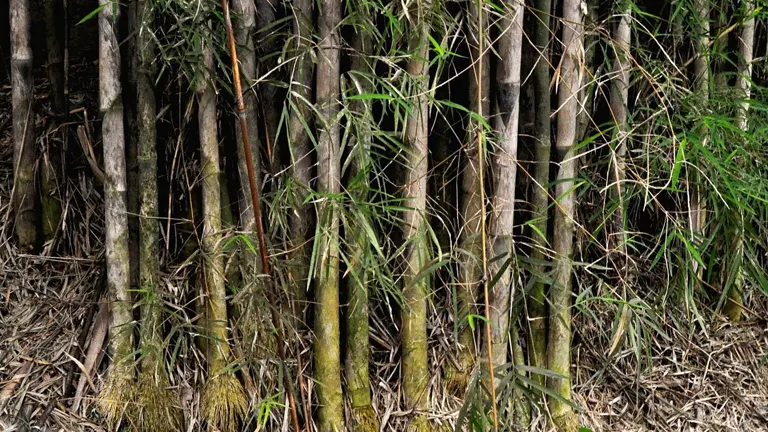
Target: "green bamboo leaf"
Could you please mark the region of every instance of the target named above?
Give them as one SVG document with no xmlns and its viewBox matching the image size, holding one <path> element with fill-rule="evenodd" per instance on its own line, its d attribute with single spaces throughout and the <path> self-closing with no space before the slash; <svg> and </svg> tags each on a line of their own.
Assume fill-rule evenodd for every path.
<svg viewBox="0 0 768 432">
<path fill-rule="evenodd" d="M 676 189 L 680 173 L 685 156 L 686 141 L 685 139 L 680 142 L 678 147 L 678 151 L 676 153 L 674 165 L 672 171 L 670 186 L 671 189 Z"/>
<path fill-rule="evenodd" d="M 378 93 L 365 93 L 352 95 L 346 97 L 347 100 L 394 100 L 394 98 L 390 95 Z"/>
<path fill-rule="evenodd" d="M 433 38 L 430 34 L 427 34 L 427 36 L 438 56 L 439 57 L 441 57 L 445 55 L 445 51 L 437 40 Z"/>
<path fill-rule="evenodd" d="M 702 266 L 704 266 L 704 263 L 699 253 L 696 249 L 680 232 L 681 231 L 676 231 L 677 238 L 681 240 L 684 244 L 689 252 L 698 263 Z"/>
<path fill-rule="evenodd" d="M 76 25 L 76 26 L 84 23 L 88 21 L 99 14 L 106 6 L 110 6 L 114 2 L 108 2 L 99 6 L 82 18 Z"/>
</svg>

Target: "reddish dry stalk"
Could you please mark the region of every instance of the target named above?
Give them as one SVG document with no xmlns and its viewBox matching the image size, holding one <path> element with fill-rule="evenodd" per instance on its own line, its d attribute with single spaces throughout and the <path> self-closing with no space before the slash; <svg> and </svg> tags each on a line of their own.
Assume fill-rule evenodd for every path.
<svg viewBox="0 0 768 432">
<path fill-rule="evenodd" d="M 222 0 L 228 43 L 231 59 L 234 87 L 246 163 L 252 203 L 263 273 L 267 278 L 267 284 L 271 281 L 269 264 L 264 235 L 259 202 L 259 192 L 256 184 L 253 163 L 253 159 L 249 142 L 245 112 L 245 106 L 243 100 L 234 34 L 229 11 L 229 0 Z M 275 335 L 278 354 L 280 361 L 284 366 L 286 356 L 282 340 L 283 326 L 276 308 L 276 300 L 272 291 L 267 286 L 266 294 L 270 307 L 273 324 L 277 330 Z M 295 430 L 300 431 L 295 399 L 291 387 L 289 375 L 284 373 L 286 391 L 288 396 L 291 415 Z M 297 375 L 301 376 L 301 370 Z"/>
</svg>

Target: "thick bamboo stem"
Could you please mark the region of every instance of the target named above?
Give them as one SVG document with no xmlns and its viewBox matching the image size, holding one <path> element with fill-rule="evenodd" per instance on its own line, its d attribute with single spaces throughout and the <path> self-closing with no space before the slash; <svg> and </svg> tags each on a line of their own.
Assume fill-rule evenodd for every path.
<svg viewBox="0 0 768 432">
<path fill-rule="evenodd" d="M 320 12 L 318 20 L 319 41 L 318 64 L 316 80 L 316 93 L 318 109 L 318 142 L 317 146 L 318 172 L 318 193 L 330 195 L 317 204 L 318 227 L 315 241 L 319 244 L 316 271 L 316 308 L 314 360 L 315 364 L 315 376 L 318 383 L 318 428 L 320 432 L 335 432 L 344 428 L 344 408 L 342 396 L 341 381 L 339 307 L 339 216 L 333 196 L 340 192 L 340 126 L 338 122 L 340 87 L 340 42 L 338 27 L 341 21 L 341 2 L 337 0 L 324 0 L 319 4 Z"/>
<path fill-rule="evenodd" d="M 33 54 L 31 46 L 31 19 L 28 0 L 10 0 L 11 50 L 12 115 L 14 150 L 14 170 L 13 207 L 15 218 L 15 230 L 20 249 L 30 251 L 37 246 L 37 218 L 35 184 L 35 163 L 36 159 L 34 102 L 32 69 L 33 65 Z"/>
<path fill-rule="evenodd" d="M 577 159 L 575 151 L 578 110 L 578 94 L 581 83 L 581 66 L 583 58 L 583 30 L 581 4 L 581 0 L 565 0 L 563 4 L 563 26 L 562 39 L 564 46 L 564 51 L 560 66 L 560 78 L 558 94 L 557 138 L 556 145 L 559 167 L 555 189 L 558 208 L 555 213 L 554 248 L 556 256 L 556 265 L 553 285 L 551 289 L 551 306 L 548 348 L 548 369 L 562 377 L 552 377 L 549 381 L 549 388 L 561 398 L 549 397 L 550 412 L 556 428 L 562 432 L 569 432 L 577 430 L 577 420 L 571 406 L 562 400 L 571 400 L 570 362 L 571 358 L 571 282 L 573 267 L 572 261 L 575 207 L 575 181 L 577 165 Z"/>
<path fill-rule="evenodd" d="M 129 281 L 129 260 L 126 198 L 127 192 L 127 180 L 123 118 L 122 91 L 120 80 L 120 54 L 116 26 L 120 19 L 118 6 L 108 0 L 100 0 L 101 10 L 98 15 L 100 36 L 99 41 L 99 65 L 100 109 L 103 115 L 102 126 L 105 182 L 104 189 L 107 284 L 111 309 L 110 336 L 110 349 L 112 356 L 108 380 L 100 396 L 100 404 L 109 424 L 113 426 L 117 424 L 127 404 L 132 398 L 133 363 L 131 357 L 133 351 L 132 334 L 132 308 Z"/>
<path fill-rule="evenodd" d="M 403 279 L 402 336 L 402 368 L 403 396 L 407 407 L 419 411 L 425 411 L 428 405 L 428 385 L 429 377 L 427 351 L 427 292 L 430 279 L 419 274 L 427 264 L 429 255 L 426 231 L 424 224 L 427 196 L 428 148 L 428 109 L 427 88 L 429 80 L 428 60 L 429 56 L 428 26 L 422 16 L 425 11 L 419 10 L 418 22 L 414 25 L 412 40 L 412 56 L 407 65 L 407 71 L 414 84 L 415 95 L 411 111 L 406 122 L 404 142 L 408 149 L 406 166 L 407 174 L 404 194 L 405 206 L 409 208 L 404 213 L 404 237 L 407 241 L 406 252 L 406 267 Z M 411 424 L 411 430 L 427 430 L 427 419 L 422 415 L 418 415 Z"/>
</svg>

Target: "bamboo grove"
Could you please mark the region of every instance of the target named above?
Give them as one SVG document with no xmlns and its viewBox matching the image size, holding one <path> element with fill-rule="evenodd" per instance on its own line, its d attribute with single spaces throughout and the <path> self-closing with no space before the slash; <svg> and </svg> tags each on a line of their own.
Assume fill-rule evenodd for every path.
<svg viewBox="0 0 768 432">
<path fill-rule="evenodd" d="M 12 216 L 18 254 L 74 254 L 66 240 L 74 218 L 67 192 L 78 177 L 96 189 L 103 226 L 103 270 L 110 315 L 108 353 L 92 415 L 112 430 L 316 430 L 320 432 L 398 430 L 591 430 L 572 391 L 573 345 L 580 343 L 580 326 L 608 313 L 608 357 L 629 349 L 645 365 L 647 346 L 657 339 L 659 316 L 677 316 L 691 328 L 722 318 L 734 322 L 755 316 L 752 305 L 768 287 L 765 264 L 768 212 L 766 50 L 765 4 L 757 0 L 527 0 L 523 1 L 251 0 L 46 0 L 38 18 L 34 0 L 10 0 L 13 174 Z M 99 115 L 90 114 L 69 96 L 84 81 L 71 79 L 90 54 L 70 37 L 88 27 L 99 70 L 90 69 Z M 34 20 L 44 22 L 46 46 L 35 50 L 31 33 Z M 47 96 L 35 95 L 37 76 L 47 79 Z M 448 400 L 449 414 L 435 415 L 440 400 Z M 196 386 L 182 398 L 181 379 Z M 45 132 L 34 119 L 49 116 Z M 199 409 L 184 409 L 190 397 Z"/>
</svg>

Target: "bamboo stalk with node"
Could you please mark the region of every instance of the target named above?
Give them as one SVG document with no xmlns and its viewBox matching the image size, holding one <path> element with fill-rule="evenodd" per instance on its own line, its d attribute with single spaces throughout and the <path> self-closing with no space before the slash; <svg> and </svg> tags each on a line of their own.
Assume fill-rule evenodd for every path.
<svg viewBox="0 0 768 432">
<path fill-rule="evenodd" d="M 227 282 L 231 284 L 239 281 L 236 312 L 237 327 L 242 334 L 242 345 L 247 357 L 245 364 L 251 364 L 251 359 L 260 355 L 255 351 L 269 346 L 268 326 L 269 314 L 267 309 L 262 306 L 264 302 L 264 288 L 263 279 L 258 276 L 262 273 L 259 253 L 241 243 L 237 256 L 233 257 L 228 274 Z M 257 96 L 252 84 L 257 77 L 257 55 L 253 40 L 257 31 L 257 7 L 253 0 L 233 0 L 232 7 L 236 18 L 233 29 L 237 45 L 240 49 L 238 58 L 240 62 L 239 67 L 246 85 L 246 90 L 243 94 L 247 132 L 250 149 L 255 167 L 261 167 Z M 237 165 L 239 184 L 238 193 L 240 230 L 248 237 L 250 245 L 257 245 L 255 212 L 250 200 L 249 189 L 249 174 L 243 145 L 243 128 L 238 122 L 235 131 L 237 154 Z M 256 168 L 253 173 L 256 187 L 262 190 L 262 182 L 260 169 Z M 222 181 L 226 183 L 226 175 L 222 175 Z M 239 275 L 234 271 L 238 267 Z M 255 88 L 260 89 L 267 84 Z"/>
<path fill-rule="evenodd" d="M 547 239 L 548 226 L 549 184 L 551 157 L 551 118 L 550 65 L 550 42 L 551 0 L 534 0 L 534 18 L 533 41 L 540 57 L 536 63 L 532 76 L 535 96 L 535 121 L 533 183 L 531 203 L 532 207 L 532 245 L 531 258 L 538 263 L 546 262 L 549 245 Z M 532 366 L 546 369 L 547 335 L 547 315 L 546 286 L 543 277 L 547 269 L 544 265 L 535 264 L 534 268 L 536 280 L 526 301 L 530 330 L 530 349 L 529 355 Z M 541 386 L 545 384 L 543 376 L 538 374 L 533 377 Z"/>
<path fill-rule="evenodd" d="M 290 91 L 288 99 L 289 106 L 287 127 L 288 143 L 290 154 L 290 172 L 293 198 L 292 211 L 289 216 L 289 227 L 291 235 L 292 247 L 290 255 L 293 266 L 290 277 L 295 289 L 296 315 L 299 322 L 303 321 L 307 290 L 309 286 L 310 274 L 310 262 L 312 247 L 311 231 L 312 221 L 311 209 L 306 201 L 309 196 L 313 162 L 312 157 L 312 142 L 310 134 L 313 116 L 311 112 L 311 105 L 314 86 L 313 77 L 314 67 L 312 59 L 313 24 L 313 0 L 292 0 L 293 31 L 294 61 L 290 70 Z"/>
<path fill-rule="evenodd" d="M 737 125 L 742 132 L 747 133 L 749 129 L 748 116 L 750 103 L 752 80 L 752 66 L 754 54 L 755 30 L 755 4 L 754 0 L 743 1 L 743 13 L 746 18 L 741 27 L 738 46 L 739 50 L 739 57 L 737 65 L 737 73 L 734 86 L 738 92 L 736 96 L 742 99 L 738 110 Z M 731 265 L 736 267 L 736 276 L 733 284 L 730 288 L 724 310 L 725 315 L 733 321 L 740 321 L 743 313 L 743 277 L 741 268 L 744 260 L 743 227 L 742 225 L 736 239 L 735 255 L 731 261 Z M 740 225 L 744 223 L 742 218 Z"/>
<path fill-rule="evenodd" d="M 240 70 L 247 83 L 256 78 L 256 55 L 254 47 L 253 36 L 256 31 L 256 9 L 253 0 L 233 0 L 232 8 L 238 18 L 235 22 L 234 31 L 237 45 L 241 47 L 238 58 L 240 62 Z M 237 146 L 237 164 L 240 184 L 239 197 L 241 205 L 240 216 L 240 224 L 243 231 L 252 237 L 255 232 L 256 226 L 254 207 L 249 203 L 249 176 L 243 146 Z M 256 95 L 254 91 L 248 90 L 243 95 L 243 102 L 245 107 L 246 125 L 253 162 L 256 167 L 260 167 L 260 154 L 259 150 Z M 243 283 L 245 289 L 252 289 L 256 282 L 254 276 L 261 271 L 258 256 L 244 256 L 245 271 Z M 243 131 L 239 122 L 236 126 L 236 138 L 238 142 L 242 142 Z M 261 188 L 261 179 L 260 170 L 256 169 L 254 173 L 256 187 Z"/>
<path fill-rule="evenodd" d="M 317 156 L 318 160 L 318 192 L 322 197 L 317 204 L 317 227 L 315 239 L 317 253 L 315 273 L 316 304 L 315 315 L 314 367 L 318 388 L 318 431 L 323 432 L 336 432 L 344 429 L 344 408 L 341 384 L 339 305 L 339 210 L 336 197 L 341 191 L 340 148 L 340 126 L 338 121 L 340 90 L 340 40 L 338 27 L 341 22 L 342 5 L 340 0 L 323 0 L 319 5 L 318 30 L 319 34 L 318 63 L 315 87 L 318 111 L 317 125 L 318 129 Z"/>
<path fill-rule="evenodd" d="M 99 31 L 99 98 L 102 115 L 102 129 L 105 179 L 104 190 L 105 221 L 106 241 L 105 240 L 108 296 L 111 308 L 111 319 L 109 329 L 109 344 L 111 359 L 107 380 L 99 396 L 99 405 L 110 427 L 116 427 L 126 410 L 132 407 L 134 396 L 134 380 L 135 370 L 132 355 L 134 350 L 132 338 L 132 305 L 129 282 L 129 261 L 126 198 L 127 181 L 123 119 L 122 90 L 120 79 L 120 52 L 118 47 L 117 28 L 120 18 L 118 5 L 108 0 L 100 0 L 101 9 L 98 15 Z"/>
<path fill-rule="evenodd" d="M 226 368 L 231 360 L 230 353 L 224 267 L 221 245 L 221 206 L 220 167 L 216 112 L 216 95 L 210 74 L 214 69 L 213 50 L 209 42 L 203 42 L 202 50 L 203 60 L 201 73 L 195 86 L 198 99 L 198 118 L 202 173 L 203 233 L 202 239 L 204 256 L 203 269 L 203 290 L 202 295 L 206 316 L 205 323 L 206 327 L 208 374 L 201 400 L 201 406 L 203 417 L 209 426 L 225 432 L 233 432 L 238 430 L 240 421 L 246 413 L 248 403 L 241 382 Z"/>
<path fill-rule="evenodd" d="M 154 12 L 148 0 L 137 0 L 137 39 L 135 44 L 137 64 L 136 78 L 137 92 L 137 159 L 139 171 L 139 224 L 140 228 L 139 265 L 139 291 L 142 297 L 139 350 L 142 356 L 136 398 L 139 422 L 149 430 L 166 432 L 182 430 L 181 405 L 176 394 L 168 389 L 170 381 L 164 362 L 164 351 L 162 329 L 162 295 L 159 274 L 159 249 L 160 235 L 158 215 L 157 146 L 156 106 L 154 88 L 155 69 L 153 65 L 155 50 L 153 34 Z"/>
<path fill-rule="evenodd" d="M 458 338 L 457 366 L 446 370 L 447 388 L 454 394 L 463 395 L 469 382 L 471 372 L 476 362 L 475 344 L 473 331 L 469 323 L 469 316 L 472 312 L 472 306 L 476 301 L 484 268 L 481 260 L 483 243 L 481 228 L 485 207 L 480 194 L 480 170 L 479 163 L 485 163 L 479 143 L 484 137 L 484 122 L 471 116 L 463 149 L 461 180 L 461 215 L 462 227 L 459 237 L 460 247 L 463 251 L 459 258 L 459 274 L 456 292 L 457 314 L 455 318 L 458 322 L 459 328 Z M 488 52 L 483 49 L 481 40 L 487 38 L 487 12 L 483 10 L 479 2 L 471 1 L 467 6 L 467 42 L 469 46 L 471 66 L 469 72 L 468 100 L 470 110 L 481 117 L 489 112 L 490 64 Z"/>
<path fill-rule="evenodd" d="M 12 121 L 14 150 L 13 155 L 14 163 L 13 206 L 15 230 L 19 248 L 25 251 L 32 251 L 37 245 L 37 202 L 35 188 L 35 164 L 36 160 L 34 99 L 33 76 L 33 54 L 31 44 L 31 20 L 29 0 L 11 0 L 9 4 L 10 11 L 11 45 Z"/>
<path fill-rule="evenodd" d="M 429 82 L 429 27 L 426 16 L 426 5 L 417 5 L 415 21 L 411 28 L 412 33 L 409 49 L 412 53 L 407 65 L 407 73 L 413 84 L 411 109 L 405 124 L 404 145 L 407 149 L 406 180 L 404 191 L 404 204 L 407 208 L 403 215 L 404 238 L 407 243 L 405 255 L 406 262 L 403 279 L 402 332 L 402 377 L 403 395 L 406 407 L 417 411 L 409 426 L 409 431 L 419 432 L 428 430 L 429 424 L 424 412 L 428 407 L 428 388 L 429 376 L 427 350 L 427 294 L 429 287 L 429 278 L 419 274 L 429 261 L 429 246 L 425 221 L 426 213 L 428 161 L 428 129 L 429 111 L 427 94 Z"/>
<path fill-rule="evenodd" d="M 345 237 L 349 246 L 349 271 L 347 277 L 348 301 L 346 318 L 347 338 L 346 347 L 345 374 L 349 398 L 352 408 L 351 417 L 353 430 L 361 432 L 377 432 L 380 426 L 373 409 L 370 390 L 369 367 L 370 348 L 369 333 L 369 277 L 370 254 L 376 253 L 371 249 L 371 242 L 364 228 L 353 220 L 344 226 Z M 365 202 L 371 186 L 369 175 L 372 169 L 372 157 L 371 153 L 373 116 L 371 103 L 358 99 L 349 102 L 349 111 L 358 118 L 347 123 L 353 128 L 351 150 L 352 165 L 351 180 L 347 188 L 352 197 L 353 202 Z M 354 53 L 351 62 L 351 70 L 348 77 L 352 87 L 351 94 L 362 95 L 370 93 L 373 88 L 367 75 L 375 67 L 367 62 L 375 62 L 372 55 L 374 41 L 367 28 L 359 28 L 353 44 Z M 364 6 L 359 6 L 356 17 L 364 23 L 368 19 L 374 18 Z"/>
<path fill-rule="evenodd" d="M 624 262 L 626 251 L 626 242 L 624 226 L 624 206 L 622 190 L 624 186 L 626 175 L 627 140 L 629 139 L 628 120 L 629 85 L 631 42 L 631 30 L 630 23 L 632 11 L 631 6 L 628 1 L 622 9 L 614 33 L 614 52 L 613 69 L 615 76 L 611 82 L 610 101 L 610 108 L 616 125 L 614 159 L 612 165 L 614 186 L 611 190 L 612 200 L 619 203 L 614 218 L 614 229 L 609 246 L 611 250 L 621 255 L 620 262 Z"/>
<path fill-rule="evenodd" d="M 50 93 L 51 111 L 53 115 L 50 129 L 53 133 L 49 137 L 44 148 L 41 166 L 41 185 L 42 204 L 41 213 L 43 233 L 43 239 L 47 242 L 53 240 L 60 223 L 62 209 L 59 188 L 59 183 L 63 181 L 62 174 L 62 151 L 66 146 L 68 138 L 68 128 L 66 123 L 68 106 L 65 93 L 64 45 L 63 39 L 65 22 L 59 19 L 63 11 L 61 0 L 48 0 L 45 5 L 46 41 L 47 48 L 48 76 L 51 88 Z"/>
<path fill-rule="evenodd" d="M 492 159 L 492 179 L 495 191 L 491 199 L 491 216 L 489 238 L 491 257 L 494 261 L 490 268 L 489 278 L 498 280 L 492 288 L 490 322 L 494 323 L 491 342 L 493 366 L 498 368 L 508 362 L 508 352 L 511 344 L 513 356 L 511 360 L 519 366 L 523 356 L 517 335 L 511 335 L 518 329 L 509 323 L 517 320 L 517 312 L 511 309 L 515 292 L 514 270 L 515 266 L 513 237 L 514 233 L 515 192 L 518 152 L 518 135 L 520 112 L 521 64 L 522 60 L 524 3 L 514 0 L 504 3 L 504 12 L 499 21 L 498 62 L 496 72 L 494 131 L 496 140 L 495 150 Z M 529 407 L 518 391 L 514 391 L 513 402 L 522 427 L 527 427 Z"/>
<path fill-rule="evenodd" d="M 560 397 L 549 396 L 549 407 L 554 425 L 561 432 L 572 432 L 578 430 L 578 422 L 571 406 L 567 403 L 571 398 L 570 362 L 571 358 L 571 305 L 573 265 L 572 261 L 574 228 L 577 165 L 576 144 L 577 120 L 579 110 L 578 95 L 581 83 L 581 66 L 583 58 L 583 33 L 581 0 L 564 0 L 562 33 L 563 54 L 559 68 L 556 149 L 559 166 L 555 195 L 557 205 L 554 218 L 554 235 L 555 271 L 550 297 L 551 303 L 548 348 L 548 369 L 562 377 L 550 377 L 548 387 Z"/>
<path fill-rule="evenodd" d="M 705 109 L 709 104 L 710 93 L 709 89 L 710 83 L 710 69 L 708 52 L 710 48 L 710 7 L 709 0 L 695 0 L 693 5 L 696 25 L 696 31 L 694 43 L 695 55 L 693 62 L 694 76 L 693 87 L 701 102 L 701 106 Z M 693 188 L 690 192 L 689 225 L 692 239 L 695 243 L 697 237 L 705 235 L 704 228 L 706 221 L 706 211 L 705 194 L 703 188 L 699 183 L 702 179 L 697 171 L 691 170 L 689 175 Z M 707 147 L 709 139 L 709 133 L 706 126 L 700 126 L 701 142 L 701 147 Z M 693 273 L 699 280 L 703 274 L 703 268 L 698 262 L 694 262 Z"/>
</svg>

